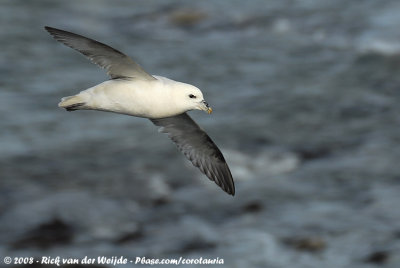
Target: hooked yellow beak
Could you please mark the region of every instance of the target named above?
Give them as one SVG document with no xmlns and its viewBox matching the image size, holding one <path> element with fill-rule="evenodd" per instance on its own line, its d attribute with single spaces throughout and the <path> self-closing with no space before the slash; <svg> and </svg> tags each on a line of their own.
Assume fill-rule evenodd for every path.
<svg viewBox="0 0 400 268">
<path fill-rule="evenodd" d="M 213 110 L 212 109 L 209 105 L 204 99 L 202 102 L 202 107 L 201 109 L 205 111 L 209 114 L 211 114 Z"/>
</svg>

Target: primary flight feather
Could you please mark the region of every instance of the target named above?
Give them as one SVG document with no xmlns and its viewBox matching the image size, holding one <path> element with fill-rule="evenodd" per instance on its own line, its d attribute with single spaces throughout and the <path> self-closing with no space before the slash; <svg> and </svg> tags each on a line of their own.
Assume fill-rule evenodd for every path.
<svg viewBox="0 0 400 268">
<path fill-rule="evenodd" d="M 74 33 L 46 26 L 45 29 L 58 41 L 76 50 L 89 58 L 92 62 L 105 69 L 112 79 L 80 92 L 76 95 L 62 98 L 59 106 L 69 111 L 80 110 L 97 110 L 125 114 L 150 119 L 155 125 L 160 127 L 160 131 L 166 133 L 182 153 L 211 180 L 229 194 L 234 195 L 235 191 L 233 179 L 228 166 L 221 152 L 211 139 L 190 117 L 186 112 L 192 110 L 203 110 L 211 114 L 212 110 L 204 99 L 201 91 L 194 86 L 159 76 L 149 74 L 130 58 L 118 50 L 99 42 Z"/>
</svg>

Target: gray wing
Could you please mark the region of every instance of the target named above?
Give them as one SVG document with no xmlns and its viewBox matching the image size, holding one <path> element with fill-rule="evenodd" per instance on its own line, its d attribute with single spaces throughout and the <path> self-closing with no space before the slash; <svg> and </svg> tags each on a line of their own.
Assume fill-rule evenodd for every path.
<svg viewBox="0 0 400 268">
<path fill-rule="evenodd" d="M 96 41 L 77 34 L 46 26 L 45 29 L 58 41 L 76 50 L 86 56 L 94 63 L 107 70 L 107 74 L 113 78 L 135 78 L 145 80 L 155 80 L 155 78 L 146 72 L 136 63 L 130 58 L 116 49 Z"/>
<path fill-rule="evenodd" d="M 159 132 L 167 133 L 169 137 L 177 146 L 182 153 L 211 180 L 215 182 L 219 186 L 227 193 L 233 195 L 236 193 L 232 176 L 228 166 L 221 152 L 208 135 L 185 113 L 179 115 L 171 117 L 156 119 L 150 119 L 154 124 L 161 127 Z"/>
</svg>

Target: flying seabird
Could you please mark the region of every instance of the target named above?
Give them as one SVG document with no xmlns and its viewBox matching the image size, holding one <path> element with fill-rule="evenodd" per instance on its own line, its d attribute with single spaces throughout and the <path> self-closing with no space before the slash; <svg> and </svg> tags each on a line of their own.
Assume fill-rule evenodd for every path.
<svg viewBox="0 0 400 268">
<path fill-rule="evenodd" d="M 111 79 L 82 91 L 76 95 L 62 98 L 58 106 L 64 108 L 68 111 L 83 110 L 95 110 L 111 112 L 146 118 L 150 119 L 156 126 L 160 127 L 159 131 L 167 134 L 170 139 L 174 142 L 182 153 L 211 180 L 213 181 L 226 192 L 231 195 L 235 194 L 234 182 L 229 168 L 221 152 L 204 130 L 200 128 L 186 112 L 192 110 L 204 110 L 210 114 L 213 110 L 204 99 L 201 90 L 192 85 L 172 80 L 161 76 L 151 75 L 145 71 L 129 57 L 112 47 L 86 37 L 66 31 L 46 26 L 45 29 L 58 41 L 76 50 L 84 55 L 97 65 L 106 70 Z"/>
</svg>

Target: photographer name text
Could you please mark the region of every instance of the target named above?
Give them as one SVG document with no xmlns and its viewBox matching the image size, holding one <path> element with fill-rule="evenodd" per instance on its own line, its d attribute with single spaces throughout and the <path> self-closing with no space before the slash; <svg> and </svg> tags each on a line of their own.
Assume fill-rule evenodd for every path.
<svg viewBox="0 0 400 268">
<path fill-rule="evenodd" d="M 12 257 L 6 256 L 3 260 L 5 264 L 12 264 L 16 265 L 21 264 L 34 264 L 51 265 L 58 266 L 65 265 L 84 264 L 88 265 L 95 264 L 105 264 L 114 266 L 135 263 L 133 264 L 154 265 L 160 265 L 164 264 L 169 265 L 180 265 L 189 264 L 197 265 L 201 264 L 205 265 L 212 264 L 224 264 L 224 259 L 218 257 L 216 258 L 205 258 L 201 257 L 197 258 L 185 258 L 181 257 L 177 258 L 155 258 L 137 257 L 133 259 L 130 259 L 123 256 L 114 256 L 110 257 L 106 256 L 99 256 L 95 258 L 91 258 L 87 256 L 80 258 L 65 258 L 58 256 L 53 257 L 49 256 L 43 256 L 39 258 L 31 257 Z"/>
</svg>

